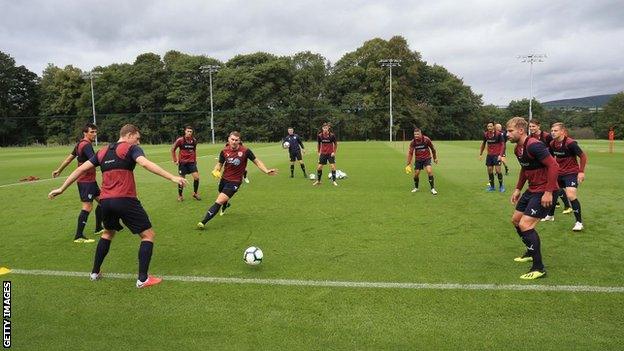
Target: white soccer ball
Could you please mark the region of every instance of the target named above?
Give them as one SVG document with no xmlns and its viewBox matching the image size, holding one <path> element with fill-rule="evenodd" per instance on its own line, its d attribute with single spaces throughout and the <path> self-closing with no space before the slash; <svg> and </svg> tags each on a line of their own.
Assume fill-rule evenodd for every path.
<svg viewBox="0 0 624 351">
<path fill-rule="evenodd" d="M 287 141 L 285 142 L 284 142 L 282 146 L 283 146 L 284 149 L 288 149 L 290 145 L 291 144 Z"/>
<path fill-rule="evenodd" d="M 312 180 L 316 180 L 316 175 L 314 173 L 310 173 L 312 174 L 309 174 L 309 179 Z"/>
<path fill-rule="evenodd" d="M 343 179 L 347 178 L 347 174 L 344 172 L 340 170 L 336 170 L 336 178 L 339 179 Z M 330 172 L 328 175 L 328 179 L 331 179 L 332 175 Z"/>
<path fill-rule="evenodd" d="M 248 248 L 244 251 L 243 260 L 246 264 L 251 265 L 259 265 L 262 261 L 263 257 L 263 253 L 261 249 L 257 247 L 253 246 Z"/>
</svg>

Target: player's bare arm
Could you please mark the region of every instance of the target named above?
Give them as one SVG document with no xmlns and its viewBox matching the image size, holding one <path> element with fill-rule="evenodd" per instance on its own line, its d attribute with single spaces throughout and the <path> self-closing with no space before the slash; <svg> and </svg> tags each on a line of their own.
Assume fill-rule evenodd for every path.
<svg viewBox="0 0 624 351">
<path fill-rule="evenodd" d="M 143 156 L 139 156 L 136 160 L 137 163 L 147 170 L 166 179 L 178 184 L 179 185 L 184 186 L 188 184 L 185 178 L 174 175 L 161 168 L 161 167 L 149 160 Z"/>
</svg>

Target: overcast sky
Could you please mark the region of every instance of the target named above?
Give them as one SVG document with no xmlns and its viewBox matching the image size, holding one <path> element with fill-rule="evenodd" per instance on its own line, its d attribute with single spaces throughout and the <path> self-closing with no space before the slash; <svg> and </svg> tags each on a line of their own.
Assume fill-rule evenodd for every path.
<svg viewBox="0 0 624 351">
<path fill-rule="evenodd" d="M 624 0 L 546 1 L 457 1 L 447 0 L 425 1 L 327 1 L 323 0 L 303 1 L 182 0 L 174 1 L 98 1 L 76 0 L 54 1 L 0 0 L 0 50 L 39 75 L 49 62 L 61 67 L 71 64 L 85 70 L 114 63 L 132 63 L 138 54 L 149 52 L 162 54 L 172 49 L 191 54 L 202 54 L 225 61 L 237 54 L 264 51 L 280 55 L 289 55 L 306 50 L 322 54 L 332 62 L 361 46 L 364 41 L 377 37 L 387 39 L 398 34 L 406 38 L 412 50 L 420 52 L 425 61 L 442 65 L 458 76 L 488 103 L 506 105 L 510 100 L 529 97 L 529 64 L 520 62 L 516 56 L 534 53 L 548 55 L 544 62 L 534 64 L 534 96 L 541 101 L 614 93 L 624 90 Z"/>
</svg>

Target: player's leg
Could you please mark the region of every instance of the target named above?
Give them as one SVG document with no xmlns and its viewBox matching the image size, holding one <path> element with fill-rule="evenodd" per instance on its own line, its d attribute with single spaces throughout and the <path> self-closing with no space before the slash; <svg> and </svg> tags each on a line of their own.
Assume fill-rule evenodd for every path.
<svg viewBox="0 0 624 351">
<path fill-rule="evenodd" d="M 419 177 L 421 170 L 422 169 L 416 166 L 415 166 L 413 179 L 414 185 L 412 192 L 417 192 L 419 189 Z"/>
<path fill-rule="evenodd" d="M 238 186 L 227 182 L 222 179 L 219 184 L 219 188 L 218 189 L 219 193 L 213 205 L 209 208 L 204 217 L 202 221 L 197 224 L 198 229 L 204 229 L 206 223 L 212 219 L 222 208 L 222 206 L 229 206 L 229 201 L 231 197 L 235 194 L 238 189 Z"/>
<path fill-rule="evenodd" d="M 89 215 L 92 210 L 92 201 L 81 201 L 81 210 L 78 216 L 77 226 L 75 235 L 74 242 L 79 243 L 83 243 L 94 242 L 94 239 L 89 239 L 84 236 L 84 229 L 86 225 Z"/>
<path fill-rule="evenodd" d="M 579 201 L 577 197 L 577 187 L 570 186 L 565 188 L 565 193 L 567 197 L 570 201 L 570 205 L 573 211 L 576 220 L 575 225 L 573 228 L 574 231 L 579 231 L 583 230 L 583 225 L 581 213 L 581 206 Z"/>
<path fill-rule="evenodd" d="M 500 162 L 499 160 L 496 166 L 495 164 L 495 169 L 499 184 L 499 190 L 500 192 L 504 192 L 505 190 L 505 188 L 503 184 L 503 175 L 501 171 L 501 167 Z"/>
<path fill-rule="evenodd" d="M 178 166 L 178 172 L 181 177 L 185 178 L 187 173 L 186 170 L 186 165 L 181 163 L 179 163 Z M 181 202 L 182 201 L 184 200 L 183 195 L 183 187 L 182 185 L 178 185 L 178 196 L 177 201 Z"/>
<path fill-rule="evenodd" d="M 564 206 L 564 208 L 562 212 L 564 214 L 568 214 L 573 212 L 571 205 L 567 196 L 565 190 L 562 190 L 559 195 L 560 199 Z"/>
<path fill-rule="evenodd" d="M 290 168 L 290 178 L 294 178 L 294 163 L 295 165 L 294 159 L 294 155 L 291 155 Z"/>
<path fill-rule="evenodd" d="M 494 191 L 495 187 L 494 185 L 494 181 L 493 166 L 491 165 L 487 165 L 487 170 L 489 182 L 489 188 L 486 190 L 490 191 Z"/>
<path fill-rule="evenodd" d="M 334 185 L 337 185 L 336 180 L 336 170 L 335 159 L 332 157 L 331 156 L 329 161 L 330 165 L 331 173 L 331 178 Z"/>
<path fill-rule="evenodd" d="M 530 193 L 526 192 L 527 197 L 523 196 L 526 200 L 526 207 L 518 223 L 522 238 L 533 260 L 532 266 L 528 273 L 524 274 L 519 278 L 524 279 L 535 279 L 545 275 L 545 271 L 542 259 L 541 250 L 541 242 L 538 234 L 535 228 L 536 224 L 540 221 L 540 218 L 544 217 L 548 210 L 541 206 L 541 198 L 544 193 Z"/>
<path fill-rule="evenodd" d="M 313 183 L 312 185 L 319 185 L 321 184 L 322 176 L 322 169 L 325 163 L 326 164 L 327 163 L 327 159 L 326 159 L 325 155 L 321 154 L 319 157 L 319 161 L 317 167 L 317 175 L 316 179 Z"/>
<path fill-rule="evenodd" d="M 121 229 L 122 227 L 119 222 L 119 218 L 114 202 L 118 202 L 117 199 L 107 199 L 101 201 L 100 205 L 102 209 L 102 215 L 103 225 L 105 229 L 100 238 L 97 245 L 94 257 L 94 261 L 92 271 L 90 276 L 91 280 L 98 280 L 101 276 L 101 267 L 104 260 L 109 251 L 111 243 L 117 231 Z"/>
<path fill-rule="evenodd" d="M 148 272 L 153 250 L 155 235 L 153 228 L 149 228 L 139 233 L 141 240 L 138 253 L 138 258 L 139 262 L 138 267 L 138 278 L 136 284 L 137 288 L 143 288 L 158 284 L 163 280 L 160 278 L 149 276 Z"/>
<path fill-rule="evenodd" d="M 250 182 L 250 181 L 247 175 L 248 175 L 248 170 L 247 172 L 246 168 L 243 174 L 243 179 L 245 183 L 249 184 Z"/>
<path fill-rule="evenodd" d="M 195 168 L 195 172 L 191 173 L 191 174 L 193 178 L 193 190 L 194 188 L 193 198 L 199 201 L 201 198 L 198 193 L 200 177 L 199 178 L 199 173 Z"/>
<path fill-rule="evenodd" d="M 102 223 L 102 211 L 100 203 L 99 197 L 98 195 L 95 199 L 97 203 L 97 205 L 95 209 L 95 222 L 96 220 L 95 227 L 95 235 L 101 235 L 104 231 Z"/>
<path fill-rule="evenodd" d="M 307 178 L 307 176 L 304 162 L 302 157 L 302 153 L 300 150 L 297 155 L 297 160 L 300 165 L 300 167 L 302 171 L 304 178 Z"/>
</svg>

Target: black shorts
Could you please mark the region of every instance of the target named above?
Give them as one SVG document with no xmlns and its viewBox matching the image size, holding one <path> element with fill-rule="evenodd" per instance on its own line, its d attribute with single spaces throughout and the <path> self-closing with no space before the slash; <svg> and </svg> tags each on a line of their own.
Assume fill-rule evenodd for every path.
<svg viewBox="0 0 624 351">
<path fill-rule="evenodd" d="M 179 163 L 178 168 L 179 175 L 182 176 L 194 173 L 198 171 L 197 168 L 196 163 L 192 162 L 194 163 Z"/>
<path fill-rule="evenodd" d="M 431 158 L 429 158 L 425 160 L 416 160 L 414 167 L 415 169 L 420 170 L 424 169 L 427 166 L 431 166 Z"/>
<path fill-rule="evenodd" d="M 524 213 L 525 215 L 537 218 L 544 218 L 548 213 L 548 209 L 541 206 L 541 199 L 544 193 L 542 192 L 531 192 L 527 190 L 524 192 L 516 205 L 516 210 Z"/>
<path fill-rule="evenodd" d="M 561 188 L 573 187 L 576 188 L 578 187 L 578 177 L 577 179 L 578 174 L 576 173 L 572 173 L 574 174 L 560 175 L 558 178 L 558 186 Z"/>
<path fill-rule="evenodd" d="M 296 160 L 302 161 L 302 155 L 301 150 L 297 150 L 299 151 L 291 152 L 289 150 L 290 161 L 293 162 Z"/>
<path fill-rule="evenodd" d="M 502 161 L 498 160 L 498 155 L 487 155 L 486 158 L 486 166 L 500 166 L 501 162 Z"/>
<path fill-rule="evenodd" d="M 319 164 L 324 165 L 328 163 L 333 164 L 335 164 L 335 156 L 331 156 L 331 154 L 320 154 L 319 160 Z"/>
<path fill-rule="evenodd" d="M 100 190 L 97 182 L 78 182 L 77 184 L 80 198 L 82 202 L 93 202 L 94 199 L 100 195 Z"/>
<path fill-rule="evenodd" d="M 138 234 L 153 227 L 147 214 L 143 208 L 140 202 L 137 198 L 108 198 L 100 201 L 100 205 L 102 209 L 103 225 L 105 229 L 118 231 L 122 229 L 120 222 L 120 220 L 129 228 L 132 233 Z"/>
<path fill-rule="evenodd" d="M 218 189 L 219 193 L 223 193 L 229 197 L 231 199 L 234 195 L 239 189 L 241 185 L 241 183 L 226 181 L 228 180 L 221 179 Z"/>
</svg>

